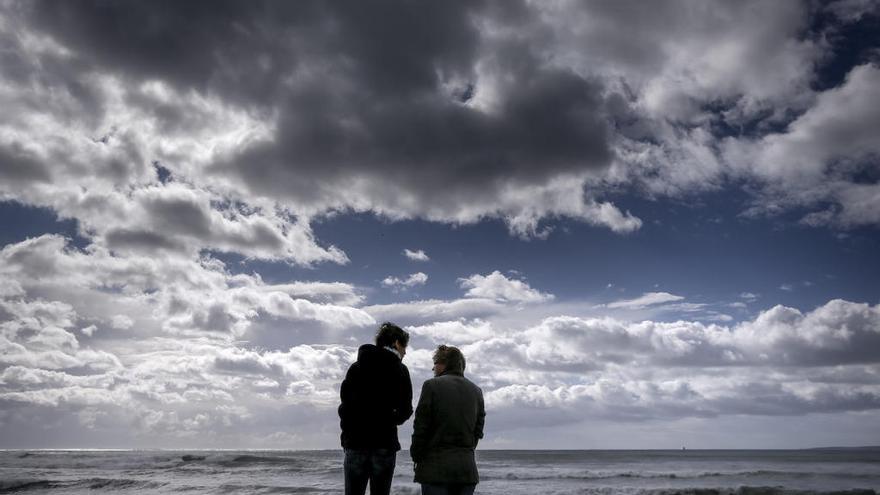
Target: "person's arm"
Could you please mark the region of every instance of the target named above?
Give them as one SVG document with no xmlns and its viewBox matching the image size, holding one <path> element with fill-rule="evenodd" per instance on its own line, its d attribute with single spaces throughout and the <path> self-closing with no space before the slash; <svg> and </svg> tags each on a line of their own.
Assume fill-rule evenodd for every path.
<svg viewBox="0 0 880 495">
<path fill-rule="evenodd" d="M 355 384 L 358 364 L 354 362 L 349 368 L 343 381 L 340 387 L 340 405 L 338 408 L 338 414 L 340 418 L 340 426 L 344 431 L 349 419 L 352 406 L 355 400 L 356 389 L 357 385 Z"/>
<path fill-rule="evenodd" d="M 413 412 L 412 403 L 412 385 L 410 376 L 406 366 L 401 365 L 402 373 L 398 384 L 397 403 L 393 411 L 394 416 L 394 420 L 397 425 L 401 425 L 412 416 Z"/>
<path fill-rule="evenodd" d="M 412 440 L 410 450 L 411 457 L 414 463 L 420 462 L 424 457 L 427 446 L 431 424 L 431 413 L 433 398 L 428 380 L 422 386 L 420 397 L 415 413 Z"/>
<path fill-rule="evenodd" d="M 483 398 L 482 391 L 478 389 L 478 407 L 477 418 L 474 431 L 474 439 L 475 437 L 474 446 L 476 447 L 480 439 L 482 439 L 484 435 L 485 412 L 484 400 Z"/>
</svg>

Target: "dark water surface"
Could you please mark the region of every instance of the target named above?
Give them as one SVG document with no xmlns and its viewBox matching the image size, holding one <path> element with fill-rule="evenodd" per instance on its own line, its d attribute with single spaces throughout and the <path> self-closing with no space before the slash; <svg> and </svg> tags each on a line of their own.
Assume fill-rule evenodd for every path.
<svg viewBox="0 0 880 495">
<path fill-rule="evenodd" d="M 807 450 L 569 451 L 477 451 L 481 480 L 476 493 L 513 495 L 522 494 L 684 494 L 703 495 L 726 494 L 752 495 L 775 494 L 875 494 L 880 491 L 880 449 L 855 450 Z M 104 493 L 146 494 L 188 493 L 195 494 L 342 493 L 342 451 L 31 451 L 0 451 L 0 493 L 57 494 Z M 407 451 L 399 453 L 393 493 L 418 494 L 418 485 L 412 483 L 412 467 Z"/>
</svg>

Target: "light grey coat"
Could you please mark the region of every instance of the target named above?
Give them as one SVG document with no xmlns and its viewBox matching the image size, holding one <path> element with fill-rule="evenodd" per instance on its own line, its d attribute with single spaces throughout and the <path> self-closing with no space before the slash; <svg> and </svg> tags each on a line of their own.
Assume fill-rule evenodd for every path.
<svg viewBox="0 0 880 495">
<path fill-rule="evenodd" d="M 460 373 L 450 371 L 424 382 L 415 415 L 410 453 L 415 465 L 415 481 L 421 483 L 450 484 L 473 484 L 479 481 L 474 452 L 478 442 L 483 436 L 485 410 L 482 390 Z"/>
</svg>

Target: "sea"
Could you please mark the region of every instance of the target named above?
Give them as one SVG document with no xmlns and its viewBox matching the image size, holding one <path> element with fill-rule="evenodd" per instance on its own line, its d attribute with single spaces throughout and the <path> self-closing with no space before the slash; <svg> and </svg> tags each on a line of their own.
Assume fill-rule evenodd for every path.
<svg viewBox="0 0 880 495">
<path fill-rule="evenodd" d="M 478 450 L 477 457 L 481 480 L 476 492 L 480 494 L 516 495 L 569 494 L 707 495 L 726 494 L 748 495 L 829 494 L 873 495 L 880 492 L 880 448 L 855 449 L 777 450 L 600 450 Z M 123 451 L 55 450 L 0 450 L 0 493 L 55 494 L 115 493 L 126 494 L 343 494 L 343 451 L 215 451 L 127 450 Z M 406 451 L 399 452 L 392 494 L 419 494 L 419 486 L 412 481 L 413 466 Z"/>
</svg>

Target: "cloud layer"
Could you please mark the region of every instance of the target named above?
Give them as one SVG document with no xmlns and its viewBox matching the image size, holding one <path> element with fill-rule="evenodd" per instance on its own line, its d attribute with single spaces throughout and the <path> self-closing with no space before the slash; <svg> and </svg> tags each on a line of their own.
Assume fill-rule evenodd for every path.
<svg viewBox="0 0 880 495">
<path fill-rule="evenodd" d="M 6 114 L 0 134 L 0 174 L 4 179 L 3 197 L 54 208 L 63 216 L 78 219 L 89 234 L 114 249 L 193 250 L 209 248 L 298 263 L 346 262 L 344 252 L 318 244 L 309 231 L 309 218 L 332 211 L 369 211 L 392 219 L 415 218 L 469 224 L 491 216 L 504 219 L 514 234 L 546 236 L 542 221 L 567 216 L 624 233 L 641 228 L 640 218 L 601 198 L 622 188 L 651 196 L 676 196 L 725 187 L 729 178 L 760 181 L 751 212 L 777 213 L 790 208 L 814 209 L 804 223 L 844 227 L 876 223 L 876 182 L 860 180 L 876 158 L 876 113 L 872 110 L 878 70 L 870 61 L 856 65 L 839 85 L 820 92 L 815 70 L 836 48 L 822 37 L 877 13 L 834 4 L 821 13 L 804 1 L 707 3 L 697 8 L 675 2 L 645 6 L 638 2 L 526 4 L 448 3 L 424 9 L 392 2 L 367 6 L 306 2 L 287 6 L 262 1 L 249 7 L 227 3 L 193 4 L 184 9 L 171 2 L 136 2 L 127 6 L 58 6 L 51 2 L 6 2 L 0 35 L 11 49 L 5 52 L 2 98 Z M 812 17 L 821 14 L 831 20 L 828 26 L 810 27 Z M 200 19 L 200 29 L 178 29 L 192 16 Z"/>
<path fill-rule="evenodd" d="M 463 347 L 472 377 L 484 387 L 495 433 L 600 419 L 636 422 L 754 415 L 853 414 L 880 409 L 880 308 L 835 298 L 809 311 L 771 304 L 741 322 L 669 291 L 614 301 L 564 301 L 518 274 L 487 267 L 451 275 L 460 297 L 374 303 L 371 290 L 430 289 L 428 271 L 383 271 L 369 288 L 347 282 L 279 281 L 269 274 L 237 273 L 219 260 L 221 253 L 301 268 L 352 263 L 347 252 L 315 236 L 315 221 L 361 211 L 392 221 L 416 219 L 456 225 L 499 219 L 512 234 L 536 242 L 553 234 L 558 219 L 572 219 L 626 236 L 643 228 L 642 213 L 619 197 L 684 201 L 699 193 L 744 192 L 743 218 L 792 212 L 802 225 L 835 229 L 880 225 L 878 106 L 880 75 L 875 46 L 838 65 L 839 32 L 879 15 L 869 2 L 572 2 L 181 2 L 72 3 L 0 1 L 0 200 L 47 208 L 60 218 L 76 220 L 79 242 L 49 233 L 2 246 L 0 258 L 0 437 L 11 447 L 52 439 L 73 447 L 86 438 L 103 446 L 177 446 L 330 447 L 338 436 L 333 416 L 338 384 L 359 343 L 370 341 L 377 320 L 405 323 L 414 337 L 408 361 L 417 380 L 428 376 L 432 346 L 449 341 Z M 628 315 L 674 307 L 691 317 L 678 321 Z M 431 260 L 424 250 L 401 251 L 412 263 Z M 767 300 L 746 292 L 730 308 Z"/>
<path fill-rule="evenodd" d="M 484 388 L 494 431 L 500 436 L 513 430 L 602 419 L 635 422 L 749 415 L 779 416 L 818 413 L 851 413 L 880 410 L 880 360 L 880 307 L 834 299 L 808 313 L 777 304 L 751 319 L 729 326 L 690 321 L 660 321 L 562 315 L 538 318 L 534 324 L 510 325 L 509 313 L 520 312 L 519 321 L 553 297 L 498 272 L 462 278 L 462 299 L 361 307 L 364 299 L 352 285 L 319 283 L 268 284 L 255 275 L 232 275 L 214 259 L 166 264 L 144 257 L 116 257 L 100 247 L 78 252 L 56 236 L 44 236 L 4 247 L 0 254 L 0 271 L 6 281 L 0 304 L 2 430 L 5 438 L 21 440 L 21 431 L 29 431 L 31 442 L 49 442 L 46 431 L 31 418 L 55 418 L 53 424 L 68 424 L 69 432 L 50 431 L 51 438 L 64 443 L 74 431 L 88 431 L 94 445 L 223 446 L 334 446 L 337 422 L 332 420 L 340 381 L 360 342 L 370 340 L 378 318 L 419 323 L 407 327 L 413 336 L 407 360 L 416 382 L 429 376 L 431 350 L 439 343 L 458 344 L 468 358 L 468 374 Z M 682 304 L 681 297 L 657 292 L 640 298 L 654 305 Z"/>
</svg>

